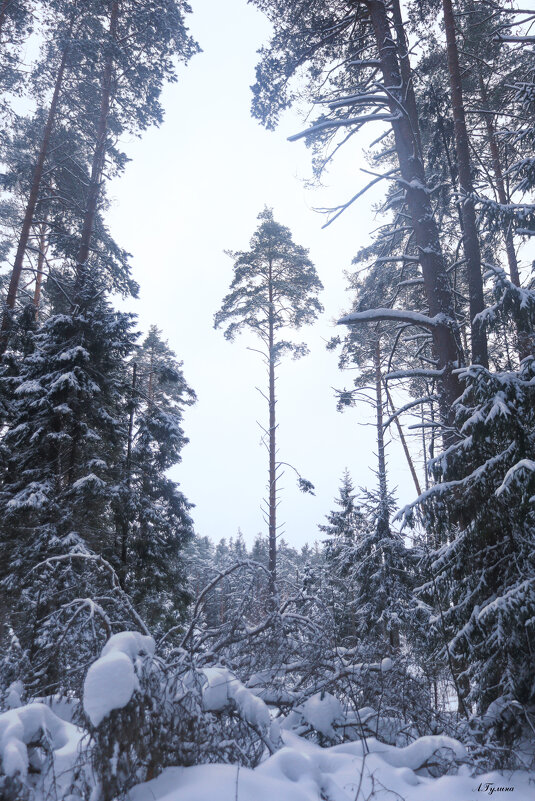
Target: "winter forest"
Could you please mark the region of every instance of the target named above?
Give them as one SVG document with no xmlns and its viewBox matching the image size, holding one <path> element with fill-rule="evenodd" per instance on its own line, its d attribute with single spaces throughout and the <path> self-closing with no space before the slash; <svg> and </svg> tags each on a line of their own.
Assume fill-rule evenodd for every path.
<svg viewBox="0 0 535 801">
<path fill-rule="evenodd" d="M 535 799 L 535 276 L 535 3 L 528 0 L 218 0 L 0 0 L 0 800 L 11 801 L 465 801 L 483 796 Z"/>
</svg>

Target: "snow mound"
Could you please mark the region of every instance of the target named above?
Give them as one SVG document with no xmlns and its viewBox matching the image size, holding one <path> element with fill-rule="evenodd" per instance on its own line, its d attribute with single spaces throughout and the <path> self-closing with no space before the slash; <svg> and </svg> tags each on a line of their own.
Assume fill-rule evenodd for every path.
<svg viewBox="0 0 535 801">
<path fill-rule="evenodd" d="M 404 748 L 386 746 L 377 740 L 359 741 L 324 749 L 287 731 L 283 736 L 285 746 L 254 770 L 233 765 L 210 764 L 184 768 L 167 768 L 156 779 L 134 787 L 127 796 L 128 801 L 238 801 L 360 801 L 369 798 L 402 798 L 406 801 L 448 801 L 473 798 L 476 791 L 489 793 L 488 787 L 515 788 L 509 794 L 517 801 L 533 801 L 533 787 L 528 771 L 504 775 L 496 773 L 472 777 L 464 767 L 460 775 L 448 775 L 438 779 L 417 775 L 412 766 L 422 767 L 437 750 L 447 748 L 458 756 L 465 754 L 462 745 L 448 737 L 425 737 Z"/>
<path fill-rule="evenodd" d="M 53 754 L 53 773 L 57 778 L 66 777 L 72 769 L 78 754 L 78 748 L 82 733 L 80 729 L 56 716 L 46 704 L 36 702 L 0 714 L 0 757 L 2 770 L 5 775 L 13 777 L 18 774 L 23 781 L 28 773 L 29 763 L 28 744 L 36 742 L 42 738 L 47 741 Z"/>
<path fill-rule="evenodd" d="M 103 648 L 100 658 L 91 665 L 85 678 L 83 696 L 83 707 L 93 726 L 97 727 L 112 710 L 123 708 L 129 703 L 135 690 L 139 688 L 136 670 L 142 655 L 154 655 L 155 643 L 153 637 L 141 635 L 137 632 L 121 632 L 111 637 Z"/>
<path fill-rule="evenodd" d="M 21 698 L 24 691 L 24 684 L 20 681 L 15 681 L 10 684 L 7 690 L 4 702 L 6 709 L 14 709 L 22 706 Z"/>
<path fill-rule="evenodd" d="M 319 801 L 319 795 L 310 795 L 298 784 L 290 785 L 288 781 L 262 776 L 250 769 L 227 765 L 208 764 L 185 768 L 168 768 L 156 779 L 133 788 L 127 797 L 129 801 L 237 801 L 277 801 Z"/>
<path fill-rule="evenodd" d="M 450 751 L 456 759 L 461 760 L 465 759 L 467 755 L 464 746 L 453 738 L 441 735 L 431 735 L 420 738 L 404 748 L 399 748 L 374 741 L 369 741 L 370 749 L 381 755 L 382 759 L 392 766 L 408 768 L 413 771 L 418 770 L 430 762 L 435 754 L 445 751 Z"/>
<path fill-rule="evenodd" d="M 242 718 L 255 727 L 265 729 L 270 727 L 271 720 L 269 710 L 264 702 L 241 683 L 229 670 L 219 667 L 204 668 L 202 672 L 207 682 L 203 689 L 203 706 L 206 711 L 220 711 L 234 704 Z"/>
<path fill-rule="evenodd" d="M 333 727 L 334 723 L 343 721 L 343 711 L 340 701 L 328 692 L 314 694 L 305 702 L 300 710 L 301 714 L 305 721 L 311 725 L 316 731 L 328 737 L 335 737 L 336 733 Z"/>
</svg>

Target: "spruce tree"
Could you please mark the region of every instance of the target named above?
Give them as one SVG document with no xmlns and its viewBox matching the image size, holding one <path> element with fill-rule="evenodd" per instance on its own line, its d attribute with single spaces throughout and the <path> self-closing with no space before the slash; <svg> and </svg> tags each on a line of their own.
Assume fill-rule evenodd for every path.
<svg viewBox="0 0 535 801">
<path fill-rule="evenodd" d="M 531 716 L 535 703 L 531 669 L 535 612 L 533 545 L 533 515 L 535 422 L 533 416 L 534 358 L 526 357 L 517 369 L 494 371 L 475 365 L 460 374 L 466 389 L 454 407 L 460 439 L 445 452 L 434 459 L 431 465 L 436 483 L 420 498 L 420 514 L 430 537 L 427 558 L 427 580 L 419 592 L 436 609 L 436 649 L 451 662 L 465 715 L 474 707 L 502 737 L 517 733 L 515 706 Z M 500 271 L 495 278 L 496 303 L 483 319 L 486 325 L 494 326 L 514 320 L 521 307 L 535 320 L 535 295 L 518 288 Z M 508 719 L 514 731 L 502 729 Z"/>
<path fill-rule="evenodd" d="M 336 641 L 346 646 L 355 647 L 357 640 L 356 622 L 354 603 L 357 592 L 354 580 L 355 564 L 352 557 L 356 541 L 366 524 L 365 518 L 356 500 L 355 489 L 347 468 L 343 475 L 338 497 L 334 500 L 338 508 L 327 515 L 327 524 L 319 525 L 319 530 L 329 538 L 324 540 L 325 562 L 325 591 L 336 627 Z"/>
<path fill-rule="evenodd" d="M 185 408 L 195 402 L 196 396 L 185 380 L 182 367 L 156 327 L 151 325 L 147 336 L 133 357 L 129 420 L 124 467 L 124 477 L 116 511 L 120 541 L 120 570 L 125 587 L 139 610 L 155 629 L 174 624 L 184 610 L 188 596 L 182 551 L 194 532 L 189 512 L 191 505 L 168 474 L 169 469 L 180 463 L 182 449 L 188 441 L 183 431 L 183 413 Z"/>
<path fill-rule="evenodd" d="M 28 336 L 28 350 L 17 370 L 3 378 L 5 393 L 10 398 L 9 421 L 1 441 L 2 469 L 0 481 L 2 592 L 10 597 L 9 625 L 30 657 L 35 687 L 54 688 L 66 680 L 64 672 L 68 663 L 76 664 L 95 655 L 101 637 L 110 632 L 109 619 L 124 617 L 126 607 L 119 611 L 110 595 L 119 600 L 99 559 L 113 560 L 114 546 L 113 507 L 125 437 L 125 360 L 135 346 L 131 315 L 114 312 L 102 294 L 87 285 L 76 315 L 68 311 L 51 315 L 43 326 Z M 95 641 L 79 634 L 95 614 Z"/>
</svg>

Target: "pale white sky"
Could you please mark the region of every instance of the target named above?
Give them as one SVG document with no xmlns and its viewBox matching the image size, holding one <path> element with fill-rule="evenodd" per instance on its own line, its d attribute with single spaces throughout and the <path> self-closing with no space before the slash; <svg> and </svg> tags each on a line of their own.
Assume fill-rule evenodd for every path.
<svg viewBox="0 0 535 801">
<path fill-rule="evenodd" d="M 181 73 L 179 83 L 165 89 L 165 124 L 124 145 L 133 162 L 109 190 L 114 202 L 108 219 L 117 241 L 133 254 L 134 274 L 142 289 L 134 308 L 144 329 L 155 322 L 184 364 L 185 377 L 198 394 L 198 404 L 186 413 L 185 428 L 191 443 L 183 450 L 183 463 L 171 473 L 196 507 L 193 512 L 197 533 L 216 539 L 235 535 L 239 526 L 250 543 L 264 527 L 260 507 L 267 479 L 267 454 L 260 444 L 261 433 L 256 421 L 266 421 L 265 403 L 254 386 L 265 386 L 265 375 L 258 356 L 246 350 L 255 341 L 244 336 L 229 344 L 212 321 L 232 278 L 232 262 L 222 251 L 246 249 L 263 205 L 273 206 L 276 219 L 291 229 L 296 242 L 308 248 L 325 288 L 322 299 L 326 312 L 315 326 L 303 329 L 298 336 L 310 346 L 311 354 L 300 361 L 284 361 L 278 383 L 279 459 L 291 463 L 316 486 L 316 497 L 301 494 L 290 471 L 283 478 L 279 519 L 286 522 L 286 539 L 296 547 L 320 538 L 317 526 L 332 507 L 344 468 L 348 467 L 357 485 L 374 484 L 374 428 L 358 424 L 369 419 L 369 410 L 356 408 L 340 414 L 336 411 L 333 387 L 349 386 L 351 378 L 338 372 L 336 355 L 326 351 L 323 343 L 335 333 L 333 321 L 350 304 L 343 273 L 376 224 L 369 205 L 381 196 L 371 194 L 322 232 L 323 219 L 312 207 L 339 204 L 364 184 L 362 148 L 373 136 L 371 132 L 336 164 L 323 188 L 305 189 L 304 179 L 310 178 L 310 153 L 302 142 L 288 143 L 286 137 L 304 127 L 297 115 L 289 112 L 276 132 L 266 132 L 249 114 L 257 48 L 270 36 L 266 19 L 243 0 L 196 0 L 190 20 L 191 30 L 203 49 Z M 405 503 L 414 497 L 414 489 L 397 443 L 389 448 L 390 482 Z"/>
</svg>

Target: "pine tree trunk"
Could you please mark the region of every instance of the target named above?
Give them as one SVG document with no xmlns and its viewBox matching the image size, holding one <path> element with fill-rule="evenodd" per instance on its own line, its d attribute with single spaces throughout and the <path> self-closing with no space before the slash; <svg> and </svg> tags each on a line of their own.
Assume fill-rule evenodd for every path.
<svg viewBox="0 0 535 801">
<path fill-rule="evenodd" d="M 396 46 L 393 40 L 385 6 L 381 0 L 367 0 L 367 6 L 376 41 L 384 84 L 388 91 L 390 108 L 393 118 L 392 125 L 400 170 L 406 189 L 406 201 L 411 217 L 415 240 L 418 247 L 424 285 L 430 316 L 444 315 L 448 322 L 434 326 L 432 331 L 434 355 L 439 369 L 443 371 L 439 384 L 441 418 L 446 425 L 452 422 L 452 403 L 460 395 L 461 389 L 457 377 L 452 371 L 462 362 L 462 350 L 455 320 L 453 299 L 444 262 L 426 181 L 423 163 L 418 154 L 418 138 L 410 118 L 410 102 L 407 107 L 406 98 L 414 95 L 412 85 L 404 85 L 400 71 Z M 400 107 L 407 110 L 406 114 L 400 112 Z"/>
<path fill-rule="evenodd" d="M 93 154 L 91 173 L 82 230 L 77 257 L 76 272 L 75 303 L 77 303 L 86 278 L 87 262 L 98 204 L 107 146 L 108 120 L 112 96 L 114 54 L 114 49 L 117 38 L 117 34 L 119 15 L 119 0 L 113 0 L 110 15 L 109 38 L 101 81 L 101 101 L 99 117 L 97 128 L 95 148 Z"/>
<path fill-rule="evenodd" d="M 7 347 L 12 323 L 12 318 L 21 277 L 24 258 L 32 226 L 39 195 L 44 166 L 50 143 L 51 136 L 55 120 L 68 57 L 70 50 L 70 38 L 74 23 L 74 15 L 70 22 L 67 45 L 66 43 L 56 77 L 55 85 L 41 144 L 34 172 L 30 191 L 20 234 L 5 305 L 0 332 L 0 358 L 4 355 Z"/>
<path fill-rule="evenodd" d="M 374 353 L 375 388 L 376 396 L 376 416 L 379 496 L 380 502 L 377 529 L 380 539 L 385 539 L 391 537 L 388 495 L 383 419 L 383 380 L 381 366 L 381 357 L 380 336 L 378 332 Z M 395 651 L 399 648 L 400 638 L 398 626 L 391 624 L 388 631 L 385 624 L 385 636 L 390 650 Z M 389 572 L 391 567 L 387 556 L 386 568 Z"/>
<path fill-rule="evenodd" d="M 35 320 L 38 320 L 43 275 L 44 273 L 44 266 L 46 251 L 46 237 L 47 225 L 46 220 L 42 224 L 40 230 L 38 258 L 33 303 L 35 310 Z"/>
<path fill-rule="evenodd" d="M 378 335 L 375 345 L 374 354 L 375 386 L 376 400 L 376 426 L 379 490 L 380 505 L 379 512 L 378 527 L 384 536 L 388 535 L 389 529 L 388 493 L 386 475 L 386 466 L 383 421 L 383 405 L 381 359 L 380 340 Z"/>
<path fill-rule="evenodd" d="M 120 582 L 123 589 L 125 589 L 128 558 L 129 518 L 131 475 L 132 452 L 133 432 L 135 408 L 135 399 L 137 384 L 137 364 L 135 361 L 133 365 L 131 391 L 129 419 L 127 441 L 127 448 L 125 468 L 127 493 L 126 508 L 122 510 L 121 529 L 121 561 Z"/>
<path fill-rule="evenodd" d="M 461 77 L 453 11 L 451 0 L 443 0 L 443 9 L 447 48 L 447 57 L 453 116 L 455 145 L 461 194 L 463 227 L 463 245 L 467 267 L 471 329 L 472 361 L 488 368 L 488 355 L 486 333 L 475 317 L 484 310 L 483 283 L 481 269 L 481 257 L 474 203 L 468 135 L 466 125 Z"/>
<path fill-rule="evenodd" d="M 397 50 L 400 72 L 403 83 L 408 89 L 405 95 L 407 112 L 411 124 L 416 145 L 418 158 L 423 161 L 423 154 L 416 102 L 413 85 L 408 46 L 399 0 L 392 0 L 392 8 L 394 24 L 396 35 Z"/>
<path fill-rule="evenodd" d="M 415 487 L 418 496 L 422 494 L 421 487 L 407 443 L 398 415 L 396 415 L 394 419 L 407 462 Z M 396 410 L 389 390 L 386 383 L 384 384 L 385 390 L 385 394 L 393 414 L 395 414 Z"/>
<path fill-rule="evenodd" d="M 269 266 L 269 285 L 268 289 L 269 303 L 268 339 L 269 361 L 269 470 L 269 530 L 268 545 L 269 551 L 268 564 L 270 588 L 270 601 L 275 604 L 276 588 L 276 562 L 277 550 L 276 535 L 277 531 L 276 516 L 276 419 L 275 375 L 274 331 L 272 263 L 270 257 Z"/>
</svg>

